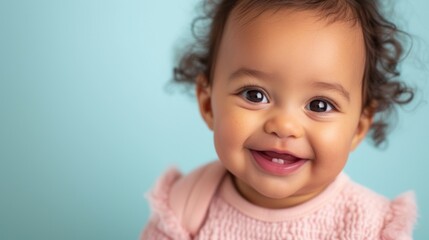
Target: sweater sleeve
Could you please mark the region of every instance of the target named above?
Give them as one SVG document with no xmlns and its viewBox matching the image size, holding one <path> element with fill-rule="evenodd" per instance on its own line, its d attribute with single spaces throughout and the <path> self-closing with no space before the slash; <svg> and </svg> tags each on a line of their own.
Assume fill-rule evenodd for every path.
<svg viewBox="0 0 429 240">
<path fill-rule="evenodd" d="M 416 221 L 417 213 L 417 209 L 416 205 L 415 196 L 413 192 L 408 192 L 401 195 L 395 199 L 390 203 L 390 208 L 388 214 L 386 215 L 384 227 L 381 236 L 383 240 L 411 240 L 412 238 L 413 227 Z"/>
<path fill-rule="evenodd" d="M 162 176 L 150 193 L 146 195 L 149 201 L 152 211 L 152 215 L 147 225 L 141 235 L 141 240 L 152 239 L 159 239 L 163 240 L 172 239 L 186 240 L 190 239 L 189 233 L 183 228 L 171 209 L 168 203 L 169 199 L 169 194 L 172 186 L 181 176 L 179 172 L 175 169 L 171 169 Z"/>
<path fill-rule="evenodd" d="M 172 239 L 157 227 L 157 222 L 155 219 L 151 219 L 149 223 L 147 224 L 140 237 L 141 240 L 157 239 L 158 240 L 172 240 Z"/>
</svg>

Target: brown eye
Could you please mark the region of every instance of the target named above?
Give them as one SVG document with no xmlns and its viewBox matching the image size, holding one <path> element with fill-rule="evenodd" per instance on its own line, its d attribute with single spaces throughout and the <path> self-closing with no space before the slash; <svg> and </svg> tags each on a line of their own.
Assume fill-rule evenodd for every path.
<svg viewBox="0 0 429 240">
<path fill-rule="evenodd" d="M 268 99 L 263 91 L 255 89 L 252 89 L 248 90 L 244 90 L 241 94 L 245 99 L 253 103 L 267 103 L 269 102 Z"/>
<path fill-rule="evenodd" d="M 308 104 L 306 108 L 311 111 L 316 112 L 329 112 L 333 110 L 333 109 L 332 105 L 328 102 L 324 100 L 313 100 Z"/>
</svg>

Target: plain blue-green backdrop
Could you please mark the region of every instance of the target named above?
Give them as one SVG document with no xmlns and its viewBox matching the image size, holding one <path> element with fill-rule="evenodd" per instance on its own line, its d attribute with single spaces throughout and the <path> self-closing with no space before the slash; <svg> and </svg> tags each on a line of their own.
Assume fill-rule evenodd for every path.
<svg viewBox="0 0 429 240">
<path fill-rule="evenodd" d="M 167 85 L 171 77 L 175 49 L 181 49 L 190 38 L 190 23 L 195 14 L 195 6 L 198 0 L 180 1 L 141 1 L 133 0 L 111 1 L 73 0 L 4 1 L 0 2 L 0 240 L 46 239 L 137 239 L 150 214 L 148 205 L 143 195 L 153 184 L 158 176 L 171 164 L 177 165 L 186 172 L 216 157 L 213 149 L 211 135 L 201 120 L 194 99 Z M 389 197 L 393 197 L 409 189 L 415 189 L 420 210 L 419 220 L 415 232 L 415 239 L 429 239 L 429 136 L 428 123 L 429 115 L 428 97 L 429 31 L 429 3 L 424 0 L 395 1 L 395 21 L 415 37 L 413 50 L 402 67 L 403 77 L 419 90 L 415 104 L 400 111 L 396 129 L 390 136 L 390 144 L 386 150 L 377 150 L 366 142 L 352 155 L 346 170 L 354 179 Z"/>
</svg>

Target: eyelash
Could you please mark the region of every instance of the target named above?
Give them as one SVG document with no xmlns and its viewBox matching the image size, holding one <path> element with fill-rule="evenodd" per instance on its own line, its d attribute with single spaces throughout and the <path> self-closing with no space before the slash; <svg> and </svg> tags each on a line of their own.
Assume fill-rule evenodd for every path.
<svg viewBox="0 0 429 240">
<path fill-rule="evenodd" d="M 244 95 L 245 92 L 252 91 L 252 90 L 261 92 L 262 93 L 264 98 L 266 98 L 267 102 L 263 104 L 269 103 L 271 102 L 270 99 L 269 95 L 264 89 L 259 86 L 251 84 L 249 84 L 240 88 L 235 94 L 241 97 L 248 102 L 249 102 L 253 104 L 260 104 L 260 102 L 254 102 L 248 99 Z"/>
<path fill-rule="evenodd" d="M 271 103 L 269 95 L 264 89 L 257 85 L 249 84 L 247 84 L 240 88 L 235 94 L 241 97 L 248 102 L 252 103 L 253 104 L 259 104 L 259 102 L 255 102 L 251 101 L 244 96 L 243 94 L 247 91 L 251 91 L 253 90 L 262 92 L 263 96 L 267 99 L 267 103 Z M 314 101 L 319 100 L 317 101 L 322 101 L 326 103 L 332 108 L 329 112 L 338 112 L 339 110 L 338 106 L 335 101 L 323 96 L 315 96 L 317 97 L 313 97 L 306 105 L 305 108 L 311 111 L 312 112 L 319 113 L 328 113 L 326 112 L 320 112 L 312 111 L 308 108 L 309 104 Z"/>
<path fill-rule="evenodd" d="M 339 110 L 338 106 L 334 101 L 329 99 L 325 97 L 319 96 L 315 96 L 317 97 L 312 98 L 305 107 L 306 109 L 311 111 L 312 112 L 317 113 L 321 113 L 321 114 L 325 113 L 334 112 L 338 112 Z M 324 102 L 330 106 L 331 108 L 331 110 L 330 111 L 322 112 L 312 111 L 309 109 L 310 103 L 314 102 L 312 101 L 319 101 Z"/>
</svg>

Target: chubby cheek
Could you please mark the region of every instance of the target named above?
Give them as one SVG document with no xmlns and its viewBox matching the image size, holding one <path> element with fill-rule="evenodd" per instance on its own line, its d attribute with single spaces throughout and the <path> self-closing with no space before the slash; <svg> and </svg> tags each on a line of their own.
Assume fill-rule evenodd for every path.
<svg viewBox="0 0 429 240">
<path fill-rule="evenodd" d="M 227 121 L 229 120 L 225 118 L 217 120 L 213 129 L 214 133 L 214 139 L 216 150 L 218 153 L 224 155 L 229 152 L 233 149 L 238 147 L 238 143 L 240 138 L 238 130 L 240 129 L 239 124 L 235 121 Z"/>
<path fill-rule="evenodd" d="M 240 167 L 241 163 L 236 160 L 238 155 L 241 148 L 239 143 L 240 136 L 239 138 L 239 133 L 235 132 L 239 129 L 239 125 L 233 121 L 228 123 L 227 119 L 220 120 L 226 123 L 217 122 L 214 129 L 214 141 L 215 149 L 219 158 L 219 160 L 223 163 L 226 168 L 230 170 L 235 168 Z"/>
<path fill-rule="evenodd" d="M 238 111 L 233 109 L 222 109 L 213 113 L 216 114 L 213 131 L 214 133 L 214 140 L 215 148 L 219 158 L 229 170 L 245 168 L 245 162 L 243 158 L 245 150 L 245 141 L 250 136 L 250 132 L 249 126 L 252 124 L 251 121 L 246 121 L 246 114 L 242 114 Z"/>
<path fill-rule="evenodd" d="M 335 172 L 334 169 L 340 171 L 344 166 L 348 158 L 350 151 L 351 144 L 352 138 L 354 132 L 349 129 L 339 126 L 334 126 L 330 127 L 320 128 L 315 128 L 312 134 L 313 137 L 310 139 L 315 155 L 316 160 L 315 165 L 316 164 L 323 170 L 330 170 L 324 172 Z"/>
</svg>

